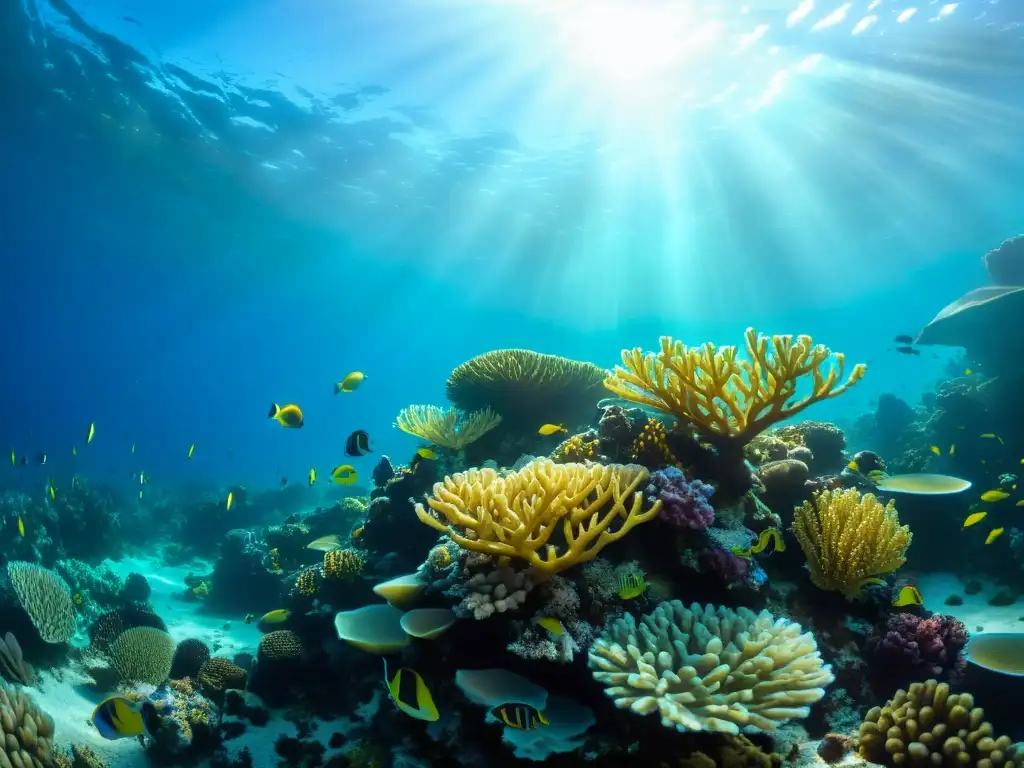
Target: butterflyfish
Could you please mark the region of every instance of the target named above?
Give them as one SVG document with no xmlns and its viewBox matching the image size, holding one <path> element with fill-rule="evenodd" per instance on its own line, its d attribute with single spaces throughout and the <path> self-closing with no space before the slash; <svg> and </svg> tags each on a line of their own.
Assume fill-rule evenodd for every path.
<svg viewBox="0 0 1024 768">
<path fill-rule="evenodd" d="M 229 491 L 226 502 L 226 510 L 230 512 L 233 502 L 233 492 Z"/>
<path fill-rule="evenodd" d="M 986 538 L 985 545 L 988 545 L 992 543 L 1002 535 L 1004 531 L 1004 528 L 1000 527 L 992 530 L 990 532 Z"/>
<path fill-rule="evenodd" d="M 432 722 L 439 720 L 439 714 L 426 683 L 416 671 L 409 668 L 400 668 L 395 672 L 394 677 L 389 677 L 385 658 L 384 663 L 386 686 L 390 697 L 401 711 L 416 719 Z"/>
<path fill-rule="evenodd" d="M 17 528 L 20 536 L 23 537 L 25 536 L 25 527 L 24 522 L 20 514 L 17 518 Z"/>
<path fill-rule="evenodd" d="M 363 372 L 357 371 L 348 374 L 340 381 L 335 383 L 334 388 L 334 394 L 345 393 L 352 393 L 360 386 L 367 377 Z"/>
<path fill-rule="evenodd" d="M 987 502 L 997 502 L 1008 498 L 1010 494 L 1004 491 L 997 489 L 994 489 L 987 491 L 980 496 L 981 500 Z"/>
<path fill-rule="evenodd" d="M 350 434 L 346 441 L 345 451 L 346 455 L 356 457 L 365 455 L 371 451 L 369 444 L 369 434 L 364 430 L 357 430 Z"/>
<path fill-rule="evenodd" d="M 780 532 L 774 528 L 767 528 L 761 532 L 756 542 L 751 546 L 745 549 L 740 547 L 734 547 L 730 550 L 736 555 L 745 558 L 750 558 L 754 555 L 766 551 L 769 555 L 773 552 L 785 552 L 785 545 Z"/>
<path fill-rule="evenodd" d="M 617 593 L 620 598 L 626 600 L 634 599 L 640 596 L 646 591 L 647 585 L 643 575 L 637 571 L 629 571 L 621 574 L 619 581 L 619 588 Z"/>
<path fill-rule="evenodd" d="M 536 619 L 537 624 L 558 637 L 564 635 L 564 627 L 561 621 L 554 617 L 547 616 Z"/>
<path fill-rule="evenodd" d="M 940 455 L 941 453 L 939 447 L 935 445 L 931 445 L 930 447 L 930 451 L 935 455 Z"/>
<path fill-rule="evenodd" d="M 986 517 L 988 513 L 984 511 L 981 511 L 970 514 L 964 521 L 962 528 L 966 528 L 975 525 Z"/>
<path fill-rule="evenodd" d="M 307 544 L 305 548 L 325 552 L 329 552 L 341 547 L 341 537 L 337 533 L 320 537 Z"/>
<path fill-rule="evenodd" d="M 102 737 L 109 740 L 124 738 L 132 738 L 144 735 L 150 736 L 160 728 L 160 717 L 153 702 L 147 699 L 140 701 L 133 701 L 123 696 L 113 696 L 100 703 L 95 709 L 92 715 L 92 722 Z"/>
<path fill-rule="evenodd" d="M 287 404 L 283 407 L 273 402 L 267 418 L 277 420 L 282 427 L 289 428 L 300 428 L 304 426 L 304 420 L 303 413 L 297 404 Z"/>
<path fill-rule="evenodd" d="M 915 586 L 909 585 L 901 588 L 898 593 L 897 597 L 892 602 L 893 607 L 902 607 L 912 605 L 918 606 L 923 604 L 923 599 L 918 589 Z"/>
<path fill-rule="evenodd" d="M 190 445 L 190 446 L 187 453 L 187 459 L 191 460 L 193 457 L 195 449 L 195 445 L 194 443 Z"/>
<path fill-rule="evenodd" d="M 565 433 L 567 430 L 564 424 L 544 424 L 538 429 L 538 434 L 548 436 L 561 432 Z"/>
<path fill-rule="evenodd" d="M 997 673 L 1024 678 L 1024 633 L 993 633 L 972 634 L 965 650 L 965 656 L 968 662 Z"/>
<path fill-rule="evenodd" d="M 88 430 L 87 434 L 86 443 L 87 445 L 91 443 L 94 437 L 95 433 L 95 424 L 91 423 Z"/>
<path fill-rule="evenodd" d="M 520 730 L 531 730 L 539 726 L 548 726 L 549 722 L 540 711 L 530 705 L 522 703 L 511 703 L 498 706 L 489 711 L 492 715 L 508 727 Z"/>
<path fill-rule="evenodd" d="M 332 480 L 337 484 L 342 485 L 351 485 L 357 482 L 358 476 L 354 467 L 346 464 L 335 467 L 331 473 Z"/>
<path fill-rule="evenodd" d="M 308 484 L 311 488 L 316 482 L 316 473 L 315 468 L 310 468 L 308 476 Z"/>
</svg>

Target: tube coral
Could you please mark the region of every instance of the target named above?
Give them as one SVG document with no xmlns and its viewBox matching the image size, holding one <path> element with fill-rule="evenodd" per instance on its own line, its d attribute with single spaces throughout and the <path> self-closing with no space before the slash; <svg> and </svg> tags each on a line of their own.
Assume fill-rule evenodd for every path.
<svg viewBox="0 0 1024 768">
<path fill-rule="evenodd" d="M 501 422 L 501 416 L 488 408 L 483 410 L 467 413 L 454 408 L 445 408 L 429 405 L 413 405 L 402 409 L 397 417 L 394 425 L 401 430 L 436 445 L 454 450 L 461 450 L 471 443 L 477 440 Z"/>
<path fill-rule="evenodd" d="M 857 364 L 844 383 L 845 357 L 821 345 L 815 345 L 810 336 L 762 336 L 750 327 L 745 334 L 748 360 L 737 359 L 737 346 L 719 348 L 710 342 L 693 349 L 667 336 L 661 338 L 661 352 L 644 354 L 640 348 L 622 351 L 622 362 L 605 381 L 605 387 L 621 398 L 666 412 L 696 427 L 703 436 L 744 445 L 772 424 L 793 416 L 819 401 L 837 396 L 861 379 L 866 371 L 866 365 Z M 812 380 L 812 389 L 805 397 L 794 400 L 798 383 L 808 375 Z M 826 361 L 835 361 L 823 372 Z"/>
<path fill-rule="evenodd" d="M 858 597 L 863 587 L 879 576 L 894 572 L 906 562 L 905 553 L 913 538 L 909 526 L 901 526 L 893 500 L 884 506 L 871 494 L 861 495 L 856 489 L 822 491 L 795 512 L 792 529 L 805 555 L 812 582 L 820 589 L 842 593 L 848 600 Z"/>
</svg>

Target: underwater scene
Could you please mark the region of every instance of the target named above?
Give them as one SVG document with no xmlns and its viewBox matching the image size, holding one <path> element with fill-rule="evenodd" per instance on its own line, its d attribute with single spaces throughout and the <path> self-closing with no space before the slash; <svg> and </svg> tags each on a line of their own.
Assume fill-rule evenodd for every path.
<svg viewBox="0 0 1024 768">
<path fill-rule="evenodd" d="M 0 6 L 0 306 L 4 316 L 0 453 L 0 768 L 444 768 L 530 765 L 659 768 L 850 766 L 1024 767 L 1024 55 L 1024 4 L 1007 0 L 243 0 L 5 0 Z"/>
</svg>

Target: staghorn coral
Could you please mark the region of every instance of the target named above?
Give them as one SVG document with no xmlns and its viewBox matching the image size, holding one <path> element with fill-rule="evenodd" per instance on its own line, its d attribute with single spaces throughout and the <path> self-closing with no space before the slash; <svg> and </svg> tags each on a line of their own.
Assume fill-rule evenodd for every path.
<svg viewBox="0 0 1024 768">
<path fill-rule="evenodd" d="M 517 557 L 526 561 L 540 573 L 554 573 L 593 558 L 607 545 L 619 539 L 635 526 L 651 519 L 660 512 L 661 504 L 658 500 L 645 511 L 643 494 L 636 489 L 648 478 L 647 470 L 639 466 L 560 464 L 538 458 L 516 472 L 501 476 L 492 469 L 474 470 L 453 475 L 434 485 L 434 494 L 426 500 L 433 515 L 417 504 L 414 511 L 422 522 L 449 535 L 462 548 L 495 556 Z M 552 535 L 560 533 L 565 542 L 552 543 Z M 610 528 L 617 519 L 621 524 L 615 529 Z"/>
<path fill-rule="evenodd" d="M 849 600 L 859 596 L 863 587 L 879 576 L 894 572 L 905 563 L 905 553 L 913 538 L 909 526 L 901 526 L 893 500 L 884 506 L 871 494 L 861 495 L 856 489 L 822 491 L 795 512 L 792 529 L 805 555 L 812 582 L 821 589 L 841 593 Z"/>
<path fill-rule="evenodd" d="M 11 561 L 6 565 L 9 578 L 16 596 L 45 643 L 63 643 L 69 641 L 76 631 L 76 609 L 69 586 L 59 574 L 35 564 L 21 561 Z"/>
<path fill-rule="evenodd" d="M 120 634 L 110 646 L 109 653 L 112 664 L 123 682 L 140 682 L 159 685 L 166 681 L 170 673 L 175 651 L 174 641 L 168 633 L 152 627 L 135 627 Z"/>
<path fill-rule="evenodd" d="M 332 580 L 352 580 L 361 575 L 365 566 L 366 558 L 358 549 L 347 548 L 334 550 L 324 553 L 323 562 L 323 574 L 325 579 Z"/>
<path fill-rule="evenodd" d="M 662 603 L 639 623 L 629 614 L 612 622 L 590 648 L 589 663 L 595 679 L 607 686 L 605 692 L 619 708 L 642 714 L 660 711 L 663 725 L 682 731 L 715 731 L 736 734 L 746 725 L 770 731 L 789 719 L 807 717 L 810 705 L 824 697 L 824 688 L 834 680 L 830 665 L 823 664 L 813 636 L 788 619 L 776 619 L 766 611 L 757 614 L 745 608 L 733 609 L 693 604 L 688 608 L 678 601 Z"/>
<path fill-rule="evenodd" d="M 0 768 L 53 768 L 56 764 L 56 755 L 54 749 L 54 724 L 52 719 L 37 706 L 33 699 L 23 692 L 0 682 L 0 723 L 3 727 L 0 744 Z"/>
<path fill-rule="evenodd" d="M 1021 763 L 1021 757 L 1007 736 L 994 738 L 992 725 L 984 720 L 984 711 L 976 707 L 971 693 L 951 694 L 948 684 L 931 679 L 923 683 L 914 683 L 905 690 L 900 689 L 884 707 L 872 707 L 860 727 L 859 754 L 872 762 L 888 766 L 921 765 L 990 768 L 1010 768 Z"/>
<path fill-rule="evenodd" d="M 220 698 L 228 689 L 246 689 L 247 675 L 245 671 L 224 657 L 212 657 L 203 663 L 198 675 L 199 682 L 204 695 L 214 698 Z"/>
<path fill-rule="evenodd" d="M 497 426 L 501 421 L 501 416 L 489 408 L 469 413 L 453 408 L 445 408 L 429 405 L 411 405 L 401 410 L 396 419 L 394 426 L 407 433 L 439 446 L 458 451 L 463 449 Z"/>
<path fill-rule="evenodd" d="M 810 336 L 761 336 L 751 327 L 745 334 L 748 360 L 737 359 L 737 348 L 733 346 L 718 348 L 709 342 L 698 348 L 690 348 L 670 337 L 661 337 L 661 352 L 644 354 L 640 348 L 622 351 L 622 362 L 605 381 L 605 386 L 621 398 L 666 412 L 697 428 L 704 437 L 742 446 L 772 425 L 793 416 L 819 401 L 837 396 L 861 379 L 867 367 L 858 363 L 844 383 L 845 357 L 821 345 L 815 345 Z M 795 399 L 798 383 L 806 376 L 812 377 L 812 391 L 803 398 Z M 835 361 L 823 372 L 823 367 L 830 359 Z"/>
<path fill-rule="evenodd" d="M 662 504 L 660 517 L 675 527 L 689 530 L 702 531 L 708 528 L 715 519 L 715 511 L 709 501 L 714 491 L 711 486 L 699 480 L 688 480 L 682 470 L 672 467 L 652 473 L 645 492 L 650 500 L 660 500 Z"/>
</svg>

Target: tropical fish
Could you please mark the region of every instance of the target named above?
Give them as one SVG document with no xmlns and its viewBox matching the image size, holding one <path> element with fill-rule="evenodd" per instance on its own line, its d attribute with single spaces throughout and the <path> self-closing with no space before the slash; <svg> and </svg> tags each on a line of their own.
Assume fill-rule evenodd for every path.
<svg viewBox="0 0 1024 768">
<path fill-rule="evenodd" d="M 341 547 L 341 537 L 337 534 L 332 534 L 317 538 L 308 544 L 306 548 L 308 549 L 326 552 L 332 551 Z"/>
<path fill-rule="evenodd" d="M 73 446 L 72 450 L 72 454 L 73 456 L 77 456 L 77 447 Z"/>
<path fill-rule="evenodd" d="M 268 419 L 276 419 L 281 426 L 288 428 L 300 428 L 304 426 L 304 421 L 303 414 L 298 405 L 292 404 L 288 404 L 283 407 L 273 402 L 268 415 Z"/>
<path fill-rule="evenodd" d="M 549 616 L 545 616 L 534 620 L 537 624 L 553 634 L 557 636 L 562 636 L 565 631 L 563 624 L 559 619 Z"/>
<path fill-rule="evenodd" d="M 423 460 L 436 460 L 437 456 L 436 452 L 429 448 L 424 447 L 417 450 L 410 463 L 410 467 L 414 470 L 418 467 L 419 463 Z"/>
<path fill-rule="evenodd" d="M 190 446 L 187 453 L 187 459 L 191 460 L 193 457 L 195 449 L 195 445 L 194 443 L 190 445 Z"/>
<path fill-rule="evenodd" d="M 308 484 L 310 488 L 316 483 L 316 473 L 315 468 L 311 468 L 308 475 Z"/>
<path fill-rule="evenodd" d="M 229 491 L 226 502 L 226 509 L 228 512 L 231 508 L 233 503 L 233 492 Z"/>
<path fill-rule="evenodd" d="M 346 464 L 335 467 L 331 473 L 332 480 L 337 484 L 342 485 L 351 485 L 357 482 L 358 476 L 354 467 Z"/>
<path fill-rule="evenodd" d="M 288 481 L 286 477 L 282 477 L 280 483 L 281 488 L 287 487 Z"/>
<path fill-rule="evenodd" d="M 970 368 L 965 368 L 964 373 L 965 376 L 969 376 L 973 374 L 973 370 Z"/>
<path fill-rule="evenodd" d="M 847 465 L 847 469 L 848 469 L 854 472 L 860 473 L 861 471 L 859 465 L 855 460 L 851 460 Z"/>
<path fill-rule="evenodd" d="M 902 334 L 895 337 L 893 341 L 898 344 L 908 345 L 913 342 L 913 338 L 910 335 Z"/>
<path fill-rule="evenodd" d="M 38 463 L 41 465 L 45 465 L 47 462 L 47 453 L 39 453 L 37 459 Z"/>
<path fill-rule="evenodd" d="M 548 423 L 541 426 L 538 431 L 538 434 L 548 436 L 560 432 L 568 432 L 564 424 L 552 424 Z"/>
<path fill-rule="evenodd" d="M 875 482 L 877 489 L 892 493 L 905 493 L 917 495 L 942 495 L 960 493 L 970 488 L 972 484 L 968 480 L 946 475 L 927 473 L 913 473 L 900 475 L 883 475 Z M 868 478 L 875 480 L 869 473 Z"/>
<path fill-rule="evenodd" d="M 748 548 L 732 547 L 731 551 L 739 557 L 748 558 L 763 551 L 768 550 L 768 555 L 775 551 L 780 552 L 785 552 L 785 546 L 784 541 L 779 530 L 774 528 L 767 528 L 761 532 L 756 542 Z"/>
<path fill-rule="evenodd" d="M 949 456 L 953 456 L 955 454 L 956 446 L 955 444 L 951 444 L 948 453 Z"/>
<path fill-rule="evenodd" d="M 620 598 L 624 600 L 629 600 L 640 596 L 646 591 L 647 585 L 643 576 L 638 570 L 621 573 L 619 581 L 619 588 L 617 593 Z"/>
<path fill-rule="evenodd" d="M 1010 494 L 999 489 L 993 489 L 983 493 L 980 497 L 982 501 L 989 502 L 997 502 L 1008 498 Z"/>
<path fill-rule="evenodd" d="M 916 605 L 918 606 L 923 604 L 923 599 L 920 592 L 915 586 L 908 585 L 901 588 L 897 596 L 892 602 L 893 607 L 903 607 L 911 605 Z"/>
<path fill-rule="evenodd" d="M 275 609 L 264 614 L 258 621 L 258 627 L 266 627 L 282 625 L 287 622 L 291 615 L 290 609 Z"/>
<path fill-rule="evenodd" d="M 417 672 L 409 668 L 399 668 L 393 676 L 389 678 L 386 660 L 384 658 L 384 673 L 385 683 L 390 697 L 401 711 L 416 719 L 432 722 L 439 720 L 439 714 L 426 683 Z"/>
<path fill-rule="evenodd" d="M 550 725 L 541 712 L 531 705 L 520 703 L 510 703 L 497 706 L 490 710 L 491 714 L 505 725 L 518 730 L 531 730 L 541 725 L 545 726 Z"/>
<path fill-rule="evenodd" d="M 973 633 L 965 650 L 965 655 L 968 662 L 997 673 L 1024 678 L 1024 633 Z"/>
<path fill-rule="evenodd" d="M 334 394 L 345 393 L 351 393 L 355 391 L 367 377 L 364 373 L 357 371 L 350 373 L 340 381 L 335 383 L 334 388 Z"/>
<path fill-rule="evenodd" d="M 55 489 L 52 482 L 48 482 L 47 489 L 51 499 L 55 501 Z"/>
<path fill-rule="evenodd" d="M 369 441 L 369 434 L 364 430 L 357 430 L 350 434 L 346 441 L 345 451 L 346 455 L 355 457 L 362 456 L 370 452 Z"/>
<path fill-rule="evenodd" d="M 985 439 L 994 439 L 998 436 L 994 433 L 984 433 L 980 435 L 980 438 Z"/>
<path fill-rule="evenodd" d="M 17 520 L 17 528 L 20 536 L 23 537 L 25 536 L 25 527 L 24 522 L 21 516 L 22 515 L 18 515 Z"/>
<path fill-rule="evenodd" d="M 359 538 L 362 534 L 364 530 L 364 526 L 358 526 L 352 530 L 351 534 L 351 538 L 354 540 Z"/>
<path fill-rule="evenodd" d="M 900 346 L 895 348 L 898 353 L 909 355 L 921 355 L 919 350 L 909 346 Z"/>
<path fill-rule="evenodd" d="M 87 434 L 86 443 L 87 445 L 91 443 L 94 437 L 95 433 L 95 424 L 91 423 L 88 430 Z"/>
<path fill-rule="evenodd" d="M 100 703 L 95 709 L 92 715 L 92 723 L 103 738 L 111 740 L 149 735 L 152 739 L 152 734 L 160 728 L 160 717 L 153 702 L 147 699 L 140 701 L 133 701 L 123 696 L 113 696 Z"/>
<path fill-rule="evenodd" d="M 929 450 L 935 455 L 940 455 L 941 453 L 940 449 L 935 445 L 931 445 Z"/>
<path fill-rule="evenodd" d="M 244 623 L 248 625 L 252 623 L 252 622 L 256 617 L 256 613 L 247 613 L 244 618 Z"/>
<path fill-rule="evenodd" d="M 1020 500 L 1015 503 L 1016 508 L 1017 507 L 1024 507 L 1024 500 Z"/>
<path fill-rule="evenodd" d="M 1001 527 L 991 530 L 986 539 L 984 544 L 988 545 L 992 543 L 1002 535 L 1004 531 L 1004 528 Z"/>
<path fill-rule="evenodd" d="M 136 445 L 134 442 L 131 447 L 131 453 L 133 454 L 135 453 Z"/>
<path fill-rule="evenodd" d="M 965 520 L 962 527 L 963 528 L 969 527 L 975 525 L 986 517 L 988 513 L 984 511 L 976 512 L 969 515 Z"/>
</svg>

